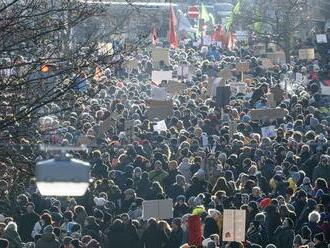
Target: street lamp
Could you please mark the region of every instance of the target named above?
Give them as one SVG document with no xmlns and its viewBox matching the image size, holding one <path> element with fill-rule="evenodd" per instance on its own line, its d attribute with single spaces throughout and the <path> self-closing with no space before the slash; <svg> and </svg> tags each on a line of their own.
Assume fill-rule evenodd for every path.
<svg viewBox="0 0 330 248">
<path fill-rule="evenodd" d="M 89 186 L 91 180 L 90 171 L 90 164 L 86 162 L 72 158 L 68 156 L 63 155 L 58 158 L 38 162 L 36 165 L 36 184 L 41 195 L 50 196 L 80 196 L 84 195 Z"/>
</svg>

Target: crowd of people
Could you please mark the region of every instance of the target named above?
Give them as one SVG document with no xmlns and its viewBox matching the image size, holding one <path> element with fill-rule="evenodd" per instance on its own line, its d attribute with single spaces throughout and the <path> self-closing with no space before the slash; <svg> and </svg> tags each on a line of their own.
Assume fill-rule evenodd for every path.
<svg viewBox="0 0 330 248">
<path fill-rule="evenodd" d="M 330 165 L 328 99 L 321 94 L 322 82 L 329 79 L 330 64 L 320 64 L 317 60 L 303 61 L 293 56 L 291 63 L 278 64 L 265 68 L 261 59 L 248 49 L 241 48 L 231 52 L 213 45 L 194 48 L 191 43 L 170 52 L 170 65 L 162 64 L 162 69 L 175 71 L 183 64 L 195 67 L 188 79 L 183 79 L 186 89 L 173 95 L 173 112 L 164 120 L 168 129 L 158 132 L 154 130 L 154 124 L 162 119 L 151 120 L 146 115 L 152 87 L 156 87 L 150 80 L 152 69 L 150 49 L 135 53 L 135 57 L 139 62 L 136 68 L 129 72 L 125 66 L 118 63 L 113 67 L 98 71 L 97 82 L 84 78 L 84 72 L 71 91 L 64 95 L 62 101 L 48 104 L 41 109 L 45 116 L 31 127 L 36 127 L 32 139 L 22 139 L 22 153 L 33 154 L 35 162 L 47 159 L 49 154 L 29 148 L 28 144 L 44 142 L 67 145 L 80 143 L 83 136 L 88 141 L 89 153 L 71 152 L 75 158 L 90 162 L 94 180 L 83 197 L 44 197 L 39 194 L 34 177 L 17 184 L 13 193 L 13 175 L 17 174 L 14 163 L 1 164 L 0 187 L 0 248 L 34 247 L 39 248 L 123 248 L 244 247 L 290 248 L 306 247 L 325 248 L 330 240 L 330 197 L 329 193 Z M 232 74 L 227 83 L 241 80 L 241 74 L 236 68 L 236 64 L 242 60 L 250 65 L 244 80 L 248 92 L 235 92 L 226 106 L 219 108 L 207 85 L 220 75 L 224 68 L 231 70 Z M 245 240 L 225 243 L 222 238 L 224 209 L 239 209 L 246 211 Z M 276 107 L 287 110 L 287 115 L 282 119 L 253 120 L 250 114 L 251 109 L 268 109 L 267 94 L 277 87 L 282 89 L 283 94 L 275 102 Z M 173 199 L 173 218 L 164 220 L 153 218 L 143 219 L 143 200 Z M 189 227 L 190 216 L 200 216 L 202 237 L 197 243 L 192 242 Z M 263 136 L 261 127 L 275 126 L 275 133 L 272 137 Z M 115 113 L 118 118 L 103 133 L 103 123 Z M 128 135 L 125 125 L 126 120 L 134 120 L 134 135 Z M 297 82 L 294 76 L 299 72 L 305 80 Z M 233 132 L 230 127 L 233 122 L 238 124 Z"/>
</svg>

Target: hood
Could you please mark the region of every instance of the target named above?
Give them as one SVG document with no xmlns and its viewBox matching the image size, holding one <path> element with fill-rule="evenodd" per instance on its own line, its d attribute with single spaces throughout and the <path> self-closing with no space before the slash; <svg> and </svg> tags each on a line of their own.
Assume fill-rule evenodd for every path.
<svg viewBox="0 0 330 248">
<path fill-rule="evenodd" d="M 42 234 L 41 240 L 49 242 L 50 241 L 55 241 L 55 234 L 53 233 L 46 233 Z"/>
</svg>

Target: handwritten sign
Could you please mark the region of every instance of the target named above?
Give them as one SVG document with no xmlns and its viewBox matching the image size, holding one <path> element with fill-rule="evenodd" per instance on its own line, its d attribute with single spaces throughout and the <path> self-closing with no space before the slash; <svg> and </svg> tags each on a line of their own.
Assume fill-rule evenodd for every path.
<svg viewBox="0 0 330 248">
<path fill-rule="evenodd" d="M 299 49 L 298 53 L 299 55 L 299 59 L 302 60 L 311 60 L 315 59 L 315 57 L 314 48 L 311 48 L 307 49 Z"/>
<path fill-rule="evenodd" d="M 245 241 L 246 225 L 246 211 L 244 210 L 237 210 L 226 209 L 224 210 L 223 225 L 223 233 L 222 240 L 225 241 L 233 241 L 240 242 Z"/>
<path fill-rule="evenodd" d="M 172 71 L 152 71 L 152 82 L 153 82 L 158 85 L 164 80 L 171 80 L 172 78 Z"/>
<path fill-rule="evenodd" d="M 162 120 L 167 118 L 172 115 L 173 111 L 173 104 L 172 100 L 163 101 L 157 100 L 146 100 L 146 102 L 149 107 L 146 111 L 146 114 L 149 120 L 153 120 L 157 118 L 157 119 Z"/>
<path fill-rule="evenodd" d="M 167 97 L 166 88 L 162 87 L 151 87 L 151 99 L 158 100 L 166 100 Z"/>
<path fill-rule="evenodd" d="M 277 133 L 276 132 L 275 126 L 266 126 L 268 127 L 263 127 L 261 128 L 262 134 L 263 137 L 267 137 L 271 138 L 272 137 L 276 137 Z"/>
</svg>

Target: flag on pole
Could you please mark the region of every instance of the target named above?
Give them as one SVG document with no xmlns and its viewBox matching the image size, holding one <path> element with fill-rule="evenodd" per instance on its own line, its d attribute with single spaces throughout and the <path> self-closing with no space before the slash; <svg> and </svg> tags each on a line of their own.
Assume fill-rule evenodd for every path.
<svg viewBox="0 0 330 248">
<path fill-rule="evenodd" d="M 236 4 L 226 22 L 225 25 L 227 31 L 231 30 L 232 26 L 234 22 L 234 19 L 237 14 L 239 14 L 241 7 L 241 2 L 244 0 L 238 0 L 237 4 Z"/>
<path fill-rule="evenodd" d="M 222 42 L 225 43 L 224 41 L 225 31 L 223 26 L 221 25 L 219 25 L 213 33 L 212 36 L 212 41 Z"/>
<path fill-rule="evenodd" d="M 207 9 L 203 3 L 201 4 L 200 13 L 200 19 L 203 19 L 204 21 L 204 23 L 206 23 L 210 21 L 210 17 L 208 12 Z"/>
<path fill-rule="evenodd" d="M 152 45 L 156 46 L 158 37 L 157 34 L 155 26 L 154 25 L 151 35 Z"/>
<path fill-rule="evenodd" d="M 172 5 L 170 5 L 169 14 L 169 25 L 168 40 L 170 44 L 173 48 L 177 48 L 178 46 L 178 39 L 176 31 L 177 21 L 175 14 L 174 9 Z"/>
</svg>

